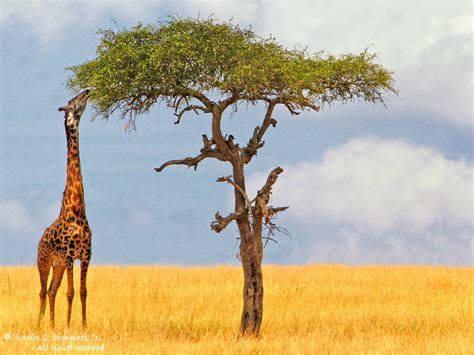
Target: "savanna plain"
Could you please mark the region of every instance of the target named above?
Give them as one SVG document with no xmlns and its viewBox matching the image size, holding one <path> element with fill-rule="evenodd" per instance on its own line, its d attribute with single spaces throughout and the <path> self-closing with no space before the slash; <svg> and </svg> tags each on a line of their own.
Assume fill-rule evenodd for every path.
<svg viewBox="0 0 474 355">
<path fill-rule="evenodd" d="M 473 313 L 474 268 L 407 266 L 370 266 L 352 267 L 332 265 L 310 265 L 306 266 L 264 266 L 264 320 L 259 338 L 238 338 L 241 306 L 242 273 L 240 268 L 231 266 L 197 267 L 132 266 L 128 267 L 91 266 L 88 276 L 88 329 L 82 331 L 80 315 L 79 268 L 75 269 L 75 295 L 70 329 L 66 328 L 66 283 L 64 278 L 56 300 L 56 330 L 49 329 L 48 309 L 40 327 L 35 326 L 39 303 L 39 278 L 35 267 L 0 267 L 0 292 L 1 326 L 0 354 L 49 353 L 174 354 L 188 353 L 205 354 L 303 354 L 326 353 L 338 354 L 369 353 L 423 353 L 474 354 Z"/>
</svg>

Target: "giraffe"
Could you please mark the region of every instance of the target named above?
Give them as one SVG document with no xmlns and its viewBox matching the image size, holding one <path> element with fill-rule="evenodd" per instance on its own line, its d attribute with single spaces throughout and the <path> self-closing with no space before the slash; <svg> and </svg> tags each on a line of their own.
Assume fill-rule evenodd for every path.
<svg viewBox="0 0 474 355">
<path fill-rule="evenodd" d="M 81 263 L 80 295 L 82 307 L 82 320 L 83 328 L 87 327 L 86 318 L 86 301 L 87 295 L 86 278 L 91 255 L 91 230 L 88 224 L 85 211 L 84 197 L 79 152 L 79 139 L 78 130 L 81 116 L 85 109 L 91 91 L 85 90 L 70 100 L 66 106 L 60 107 L 58 111 L 64 111 L 64 121 L 67 143 L 67 178 L 60 211 L 58 218 L 46 229 L 38 244 L 37 265 L 39 272 L 41 286 L 40 295 L 40 307 L 38 319 L 38 327 L 45 312 L 47 294 L 50 306 L 50 318 L 51 328 L 55 327 L 55 298 L 63 277 L 66 270 L 68 282 L 67 297 L 68 302 L 67 321 L 68 328 L 70 323 L 72 304 L 74 296 L 73 279 L 73 268 L 74 260 L 80 259 Z M 53 268 L 52 278 L 48 291 L 47 282 L 51 267 Z"/>
</svg>

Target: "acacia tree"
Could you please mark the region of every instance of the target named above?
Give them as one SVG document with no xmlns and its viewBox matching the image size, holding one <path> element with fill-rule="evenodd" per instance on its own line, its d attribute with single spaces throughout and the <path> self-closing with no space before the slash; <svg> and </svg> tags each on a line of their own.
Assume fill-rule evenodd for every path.
<svg viewBox="0 0 474 355">
<path fill-rule="evenodd" d="M 68 82 L 69 87 L 78 90 L 85 88 L 92 89 L 90 100 L 102 117 L 107 118 L 117 110 L 126 121 L 128 127 L 134 127 L 138 115 L 148 112 L 155 103 L 163 101 L 174 110 L 177 125 L 185 113 L 192 112 L 209 114 L 212 136 L 203 135 L 203 147 L 196 156 L 166 162 L 155 170 L 159 172 L 172 165 L 182 165 L 196 169 L 201 161 L 211 158 L 230 164 L 233 174 L 217 179 L 233 186 L 235 198 L 235 209 L 225 217 L 217 212 L 210 228 L 218 234 L 232 222 L 236 222 L 240 235 L 240 255 L 244 274 L 243 305 L 240 334 L 258 334 L 262 322 L 263 306 L 263 283 L 261 263 L 263 251 L 262 230 L 265 225 L 272 230 L 275 226 L 271 218 L 288 207 L 268 206 L 272 188 L 283 169 L 278 167 L 270 172 L 266 182 L 253 198 L 249 197 L 246 187 L 245 169 L 265 143 L 263 139 L 268 129 L 277 125 L 277 121 L 273 116 L 275 108 L 280 105 L 286 108 L 291 116 L 306 110 L 318 111 L 322 105 L 359 99 L 375 103 L 384 103 L 383 92 L 394 91 L 392 73 L 375 62 L 376 56 L 365 50 L 358 54 L 345 54 L 338 57 L 321 53 L 310 54 L 306 49 L 286 49 L 272 37 L 262 38 L 250 30 L 231 23 L 221 23 L 214 20 L 172 18 L 154 25 L 138 25 L 132 29 L 100 30 L 101 39 L 95 59 L 69 68 L 72 72 Z M 221 123 L 224 113 L 237 109 L 240 102 L 265 104 L 266 111 L 247 142 L 236 142 L 233 136 L 222 131 Z"/>
</svg>

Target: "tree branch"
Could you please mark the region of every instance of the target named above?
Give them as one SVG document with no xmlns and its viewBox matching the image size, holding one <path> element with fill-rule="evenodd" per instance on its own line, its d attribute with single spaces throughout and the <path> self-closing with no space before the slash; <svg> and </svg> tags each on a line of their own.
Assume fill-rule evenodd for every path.
<svg viewBox="0 0 474 355">
<path fill-rule="evenodd" d="M 223 100 L 219 102 L 219 105 L 222 113 L 228 106 L 229 106 L 237 102 L 241 97 L 239 93 L 235 90 L 233 90 L 232 93 L 232 95 Z"/>
<path fill-rule="evenodd" d="M 216 145 L 219 152 L 227 158 L 229 161 L 232 155 L 231 151 L 223 135 L 221 130 L 222 108 L 219 106 L 214 106 L 212 110 L 213 119 L 212 120 L 212 138 Z"/>
<path fill-rule="evenodd" d="M 271 117 L 273 110 L 276 105 L 276 101 L 271 101 L 268 108 L 264 119 L 261 127 L 258 131 L 256 137 L 259 142 L 263 137 L 270 125 L 276 128 L 277 122 L 274 118 Z"/>
<path fill-rule="evenodd" d="M 294 106 L 289 103 L 285 103 L 285 105 L 288 110 L 291 114 L 292 115 L 298 115 L 301 113 L 297 111 L 295 111 L 297 110 L 292 107 Z"/>
<path fill-rule="evenodd" d="M 270 223 L 270 218 L 275 214 L 279 212 L 287 209 L 289 207 L 279 207 L 275 208 L 271 207 L 267 207 L 268 203 L 270 199 L 271 191 L 274 184 L 275 184 L 279 174 L 280 174 L 284 171 L 281 167 L 277 167 L 271 171 L 264 186 L 257 193 L 255 200 L 255 210 L 254 217 L 260 219 L 265 218 L 266 223 Z"/>
<path fill-rule="evenodd" d="M 275 184 L 279 174 L 280 174 L 284 171 L 281 167 L 277 167 L 271 171 L 264 186 L 259 191 L 256 197 L 260 196 L 267 195 L 271 193 L 271 189 L 274 184 Z"/>
<path fill-rule="evenodd" d="M 217 159 L 221 161 L 225 161 L 227 160 L 217 149 L 213 149 L 212 146 L 214 142 L 209 140 L 206 135 L 203 135 L 203 147 L 201 150 L 201 154 L 195 157 L 189 157 L 182 159 L 175 160 L 171 160 L 163 164 L 159 167 L 154 169 L 157 172 L 161 172 L 167 167 L 173 165 L 185 165 L 189 167 L 194 167 L 194 170 L 196 170 L 199 163 L 203 160 L 207 158 L 212 158 Z"/>
<path fill-rule="evenodd" d="M 239 218 L 243 215 L 243 211 L 239 211 L 232 213 L 225 217 L 222 217 L 219 212 L 216 212 L 215 216 L 215 220 L 211 224 L 211 228 L 214 232 L 218 233 L 225 229 L 229 223 L 230 224 L 233 221 L 238 219 Z"/>
<path fill-rule="evenodd" d="M 271 207 L 271 206 L 267 208 L 267 210 L 269 215 L 272 216 L 280 212 L 287 210 L 289 207 L 290 206 L 280 207 Z"/>
<path fill-rule="evenodd" d="M 202 102 L 206 108 L 210 111 L 212 111 L 213 106 L 215 106 L 215 103 L 213 102 L 202 93 L 197 91 L 191 90 L 190 95 L 191 96 L 198 100 Z"/>
<path fill-rule="evenodd" d="M 273 238 L 276 234 L 277 232 L 285 235 L 291 238 L 291 235 L 287 229 L 283 227 L 281 227 L 270 221 L 263 224 L 267 230 L 267 233 L 265 237 L 264 236 L 265 242 L 264 246 L 265 248 L 269 241 L 272 241 L 278 244 L 277 240 Z"/>
<path fill-rule="evenodd" d="M 155 168 L 156 173 L 157 172 L 161 172 L 167 167 L 173 165 L 184 165 L 188 166 L 188 168 L 193 166 L 195 171 L 197 168 L 197 164 L 198 166 L 199 162 L 210 156 L 207 154 L 201 154 L 196 157 L 189 157 L 182 159 L 176 160 L 172 160 L 168 161 L 160 166 L 161 167 Z"/>
<path fill-rule="evenodd" d="M 196 105 L 189 105 L 187 106 L 179 112 L 177 112 L 178 110 L 178 106 L 176 106 L 175 110 L 175 114 L 174 114 L 177 118 L 177 120 L 173 123 L 175 124 L 179 124 L 182 116 L 185 113 L 192 110 L 197 114 L 200 114 L 196 111 L 199 110 L 200 110 L 204 112 L 205 113 L 210 113 L 211 111 L 205 107 L 204 106 Z"/>
<path fill-rule="evenodd" d="M 250 212 L 252 212 L 251 203 L 252 203 L 249 198 L 245 191 L 231 179 L 231 176 L 227 176 L 225 177 L 221 177 L 216 180 L 218 182 L 226 182 L 232 185 L 244 198 L 246 202 L 247 208 L 251 209 L 250 210 Z"/>
<path fill-rule="evenodd" d="M 271 117 L 273 112 L 274 108 L 278 102 L 277 100 L 270 100 L 264 119 L 261 126 L 257 126 L 254 130 L 253 136 L 249 141 L 247 145 L 244 149 L 245 155 L 244 153 L 243 159 L 246 164 L 251 161 L 252 157 L 257 154 L 257 150 L 264 146 L 264 141 L 261 141 L 263 137 L 270 125 L 276 127 L 278 121 Z"/>
<path fill-rule="evenodd" d="M 306 103 L 305 102 L 304 107 L 308 107 L 308 108 L 312 109 L 317 112 L 320 110 L 320 106 L 310 103 Z"/>
</svg>

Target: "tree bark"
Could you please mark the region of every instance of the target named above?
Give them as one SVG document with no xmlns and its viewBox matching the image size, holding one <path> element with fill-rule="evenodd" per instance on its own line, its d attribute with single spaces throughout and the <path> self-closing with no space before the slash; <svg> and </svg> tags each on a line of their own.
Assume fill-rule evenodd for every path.
<svg viewBox="0 0 474 355">
<path fill-rule="evenodd" d="M 212 112 L 212 139 L 203 134 L 203 147 L 199 156 L 165 162 L 155 170 L 159 172 L 172 165 L 183 165 L 196 168 L 201 161 L 207 158 L 211 158 L 229 162 L 233 167 L 232 176 L 218 178 L 216 182 L 226 182 L 234 186 L 235 210 L 224 218 L 218 211 L 215 215 L 215 220 L 211 224 L 211 229 L 218 233 L 225 229 L 232 221 L 236 222 L 239 230 L 240 238 L 240 254 L 244 276 L 243 295 L 243 307 L 241 319 L 240 334 L 246 336 L 258 336 L 263 318 L 263 297 L 264 293 L 262 268 L 263 248 L 262 230 L 264 225 L 272 227 L 271 218 L 278 212 L 285 210 L 289 207 L 273 207 L 268 205 L 273 184 L 276 182 L 278 175 L 284 170 L 279 167 L 271 171 L 264 186 L 260 189 L 254 199 L 250 200 L 246 191 L 244 167 L 264 144 L 263 137 L 268 128 L 277 124 L 276 120 L 271 117 L 273 109 L 278 102 L 274 101 L 270 102 L 264 119 L 261 126 L 257 126 L 252 137 L 246 147 L 241 148 L 238 144 L 234 143 L 232 135 L 224 136 L 221 129 L 222 113 L 227 107 L 237 100 L 238 96 L 232 96 L 218 104 L 213 103 L 203 96 L 206 111 Z"/>
<path fill-rule="evenodd" d="M 263 296 L 264 292 L 263 283 L 263 277 L 261 265 L 262 261 L 262 253 L 263 245 L 262 241 L 261 228 L 258 230 L 252 230 L 251 233 L 241 240 L 240 251 L 244 276 L 243 299 L 243 307 L 241 319 L 241 326 L 240 331 L 242 335 L 253 335 L 258 336 L 263 316 Z"/>
<path fill-rule="evenodd" d="M 241 335 L 251 335 L 258 336 L 263 316 L 263 277 L 261 265 L 263 252 L 262 231 L 262 222 L 261 218 L 254 219 L 252 225 L 250 225 L 249 211 L 246 207 L 246 199 L 238 189 L 234 187 L 235 201 L 235 211 L 246 211 L 236 221 L 239 229 L 240 237 L 240 254 L 244 276 L 243 297 L 243 306 L 240 330 Z M 237 158 L 232 161 L 234 182 L 245 192 L 245 179 L 243 162 Z"/>
</svg>

